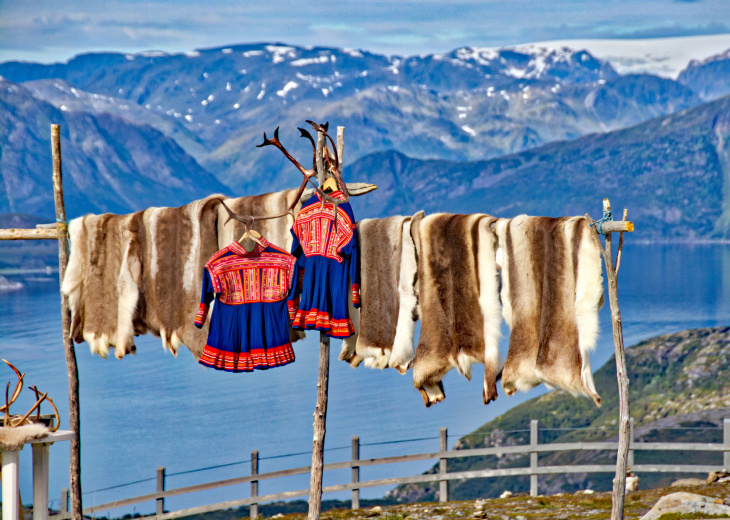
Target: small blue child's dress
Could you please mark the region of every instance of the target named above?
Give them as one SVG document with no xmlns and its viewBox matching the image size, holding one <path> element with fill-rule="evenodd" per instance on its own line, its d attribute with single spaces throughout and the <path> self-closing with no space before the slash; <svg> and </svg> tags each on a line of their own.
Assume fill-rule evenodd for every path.
<svg viewBox="0 0 730 520">
<path fill-rule="evenodd" d="M 247 372 L 256 369 L 265 369 L 285 365 L 295 360 L 289 334 L 290 320 L 286 299 L 295 295 L 292 289 L 297 283 L 296 257 L 273 245 L 262 237 L 252 252 L 248 252 L 236 241 L 213 255 L 204 268 L 201 304 L 194 324 L 201 329 L 206 318 L 211 300 L 216 300 L 211 318 L 209 336 L 199 363 L 213 368 L 233 372 Z"/>
<path fill-rule="evenodd" d="M 292 327 L 298 329 L 312 329 L 326 331 L 330 337 L 345 338 L 355 333 L 348 311 L 348 292 L 352 290 L 353 306 L 359 308 L 359 263 L 355 219 L 349 202 L 338 205 L 336 227 L 333 232 L 335 219 L 334 204 L 323 202 L 316 194 L 302 205 L 291 232 L 293 236 L 292 254 L 297 258 L 300 284 L 295 293 L 302 292 L 300 298 L 292 298 L 288 304 L 293 317 Z M 345 200 L 342 192 L 336 191 L 329 196 Z M 348 279 L 352 281 L 352 287 L 348 284 Z"/>
</svg>

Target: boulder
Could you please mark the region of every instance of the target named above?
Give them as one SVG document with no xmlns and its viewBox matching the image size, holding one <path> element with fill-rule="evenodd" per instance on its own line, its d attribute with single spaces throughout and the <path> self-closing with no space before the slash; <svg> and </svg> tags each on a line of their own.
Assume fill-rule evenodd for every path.
<svg viewBox="0 0 730 520">
<path fill-rule="evenodd" d="M 706 484 L 715 483 L 723 483 L 730 482 L 730 473 L 724 469 L 719 471 L 710 472 L 706 480 Z"/>
<path fill-rule="evenodd" d="M 705 480 L 697 478 L 684 478 L 675 481 L 671 483 L 670 487 L 693 486 L 698 486 L 706 484 Z"/>
<path fill-rule="evenodd" d="M 714 498 L 685 492 L 677 492 L 662 497 L 648 513 L 641 518 L 641 520 L 658 520 L 661 515 L 668 513 L 677 513 L 684 514 L 699 513 L 705 515 L 713 515 L 717 516 L 726 515 L 730 515 L 730 506 L 716 503 Z"/>
</svg>

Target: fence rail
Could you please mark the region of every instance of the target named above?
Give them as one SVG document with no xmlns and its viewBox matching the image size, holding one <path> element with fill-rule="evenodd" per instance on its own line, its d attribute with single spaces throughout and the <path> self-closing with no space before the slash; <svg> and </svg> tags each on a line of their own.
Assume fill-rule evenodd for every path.
<svg viewBox="0 0 730 520">
<path fill-rule="evenodd" d="M 531 420 L 530 443 L 522 445 L 458 450 L 447 450 L 447 428 L 441 428 L 439 439 L 440 451 L 365 459 L 361 459 L 359 437 L 352 437 L 352 460 L 325 464 L 324 471 L 352 469 L 352 482 L 323 487 L 323 493 L 352 491 L 352 509 L 359 509 L 359 489 L 415 483 L 439 482 L 439 495 L 442 502 L 448 501 L 448 482 L 452 480 L 530 475 L 530 495 L 538 495 L 538 475 L 580 473 L 615 473 L 615 464 L 538 466 L 538 453 L 569 451 L 614 451 L 618 449 L 618 442 L 604 442 L 538 443 L 538 420 Z M 309 495 L 309 488 L 258 496 L 258 481 L 309 473 L 311 466 L 305 466 L 263 473 L 258 472 L 259 452 L 253 451 L 251 459 L 251 475 L 165 490 L 165 468 L 157 468 L 157 492 L 131 497 L 86 508 L 82 511 L 87 515 L 144 502 L 155 502 L 156 514 L 142 517 L 146 520 L 167 520 L 197 514 L 249 505 L 251 518 L 258 517 L 258 504 Z M 682 473 L 705 473 L 730 468 L 730 418 L 723 421 L 723 443 L 685 443 L 635 442 L 632 423 L 629 459 L 632 470 L 637 473 L 661 472 Z M 250 497 L 169 512 L 164 511 L 165 498 L 245 483 L 251 483 Z M 723 465 L 657 464 L 633 464 L 634 451 L 698 451 L 723 453 Z M 529 466 L 512 468 L 485 469 L 448 473 L 448 459 L 504 454 L 529 454 Z M 360 481 L 360 467 L 418 461 L 439 460 L 439 473 Z M 50 516 L 50 520 L 65 520 L 72 517 L 68 507 L 68 489 L 62 491 L 60 513 Z"/>
</svg>

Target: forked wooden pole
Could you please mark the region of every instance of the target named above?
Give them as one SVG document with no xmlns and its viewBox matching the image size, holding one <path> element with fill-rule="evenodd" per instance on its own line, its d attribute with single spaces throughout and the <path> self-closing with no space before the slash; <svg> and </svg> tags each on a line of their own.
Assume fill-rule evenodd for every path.
<svg viewBox="0 0 730 520">
<path fill-rule="evenodd" d="M 69 413 L 70 428 L 75 434 L 70 444 L 70 467 L 71 511 L 73 520 L 82 520 L 82 502 L 80 472 L 80 427 L 78 370 L 74 344 L 70 335 L 71 315 L 67 296 L 61 293 L 62 317 L 62 332 L 68 373 L 69 387 Z M 63 194 L 60 131 L 59 125 L 51 125 L 51 136 L 53 167 L 53 179 L 57 226 L 59 254 L 59 279 L 62 284 L 68 261 L 69 252 L 68 239 L 68 229 Z"/>
<path fill-rule="evenodd" d="M 605 248 L 601 245 L 596 225 L 593 235 L 600 247 L 604 258 L 608 280 L 609 298 L 611 312 L 619 396 L 619 446 L 617 454 L 616 472 L 613 484 L 611 520 L 623 520 L 625 499 L 626 479 L 630 439 L 630 414 L 629 383 L 623 339 L 622 325 L 617 292 L 617 276 L 622 253 L 624 231 L 634 231 L 633 223 L 626 221 L 628 211 L 624 210 L 622 221 L 602 224 L 602 230 L 605 234 Z M 614 268 L 611 232 L 620 232 L 616 265 Z M 610 202 L 607 198 L 603 200 L 603 211 L 610 211 Z"/>
<path fill-rule="evenodd" d="M 321 502 L 323 483 L 323 458 L 326 427 L 326 421 L 328 394 L 330 343 L 330 338 L 325 332 L 320 331 L 320 351 L 317 390 L 317 402 L 314 414 L 314 432 L 313 441 L 308 520 L 319 520 L 321 511 Z M 317 167 L 317 178 L 319 186 L 323 186 L 325 179 L 325 171 L 323 157 L 323 152 L 325 144 L 325 138 L 323 134 L 318 132 L 316 163 Z M 342 152 L 344 140 L 344 127 L 337 127 L 337 142 L 339 158 L 338 170 L 342 174 Z"/>
</svg>

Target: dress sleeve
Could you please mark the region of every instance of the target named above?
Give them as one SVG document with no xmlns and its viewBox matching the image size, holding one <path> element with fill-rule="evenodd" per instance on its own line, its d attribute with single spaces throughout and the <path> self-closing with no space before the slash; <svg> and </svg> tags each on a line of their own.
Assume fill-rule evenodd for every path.
<svg viewBox="0 0 730 520">
<path fill-rule="evenodd" d="M 353 227 L 353 235 L 351 240 L 352 246 L 350 254 L 350 258 L 349 273 L 352 284 L 352 299 L 354 308 L 360 308 L 360 259 L 359 242 L 357 230 Z"/>
<path fill-rule="evenodd" d="M 305 268 L 306 257 L 298 237 L 292 227 L 291 232 L 293 239 L 291 253 L 296 259 L 293 269 L 293 281 L 291 285 L 289 295 L 287 298 L 287 304 L 290 320 L 293 320 L 299 308 L 300 296 L 302 291 Z"/>
<path fill-rule="evenodd" d="M 287 305 L 290 321 L 293 321 L 295 317 L 299 307 L 300 298 L 302 286 L 302 281 L 300 276 L 299 259 L 297 259 L 293 264 L 292 269 L 292 273 L 290 280 L 289 293 L 287 299 Z"/>
<path fill-rule="evenodd" d="M 210 304 L 214 298 L 215 294 L 211 276 L 208 269 L 204 268 L 203 273 L 203 278 L 201 296 L 201 301 L 198 312 L 195 319 L 195 325 L 197 328 L 201 328 L 205 322 Z"/>
</svg>

